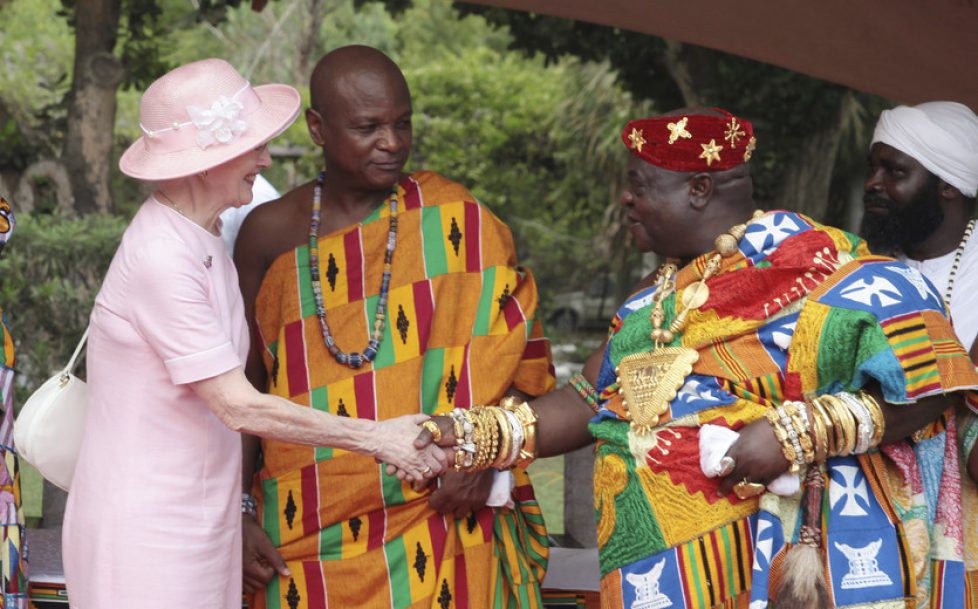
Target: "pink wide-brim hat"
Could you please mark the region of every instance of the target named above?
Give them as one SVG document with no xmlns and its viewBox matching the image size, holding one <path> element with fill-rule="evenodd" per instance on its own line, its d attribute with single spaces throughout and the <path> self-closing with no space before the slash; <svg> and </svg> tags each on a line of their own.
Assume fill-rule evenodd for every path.
<svg viewBox="0 0 978 609">
<path fill-rule="evenodd" d="M 140 99 L 140 126 L 144 134 L 130 146 L 120 158 L 119 167 L 124 174 L 140 180 L 157 181 L 186 177 L 220 165 L 254 149 L 280 134 L 296 120 L 301 106 L 301 97 L 293 87 L 281 84 L 269 84 L 252 87 L 228 62 L 220 59 L 205 59 L 176 68 L 152 83 Z"/>
</svg>

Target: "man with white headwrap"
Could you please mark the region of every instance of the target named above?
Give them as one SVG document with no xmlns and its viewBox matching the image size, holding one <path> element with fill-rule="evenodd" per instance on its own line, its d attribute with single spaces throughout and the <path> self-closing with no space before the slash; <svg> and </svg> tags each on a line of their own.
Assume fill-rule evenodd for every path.
<svg viewBox="0 0 978 609">
<path fill-rule="evenodd" d="M 929 102 L 912 107 L 900 106 L 882 113 L 874 133 L 870 154 L 870 169 L 865 185 L 865 213 L 860 232 L 875 253 L 892 255 L 921 272 L 941 292 L 950 311 L 955 331 L 962 344 L 971 351 L 972 360 L 978 360 L 978 238 L 974 238 L 976 197 L 978 193 L 978 116 L 965 105 L 953 102 Z M 971 478 L 962 475 L 962 488 L 965 568 L 971 588 L 978 587 L 978 490 L 972 480 L 978 480 L 978 418 L 971 412 L 958 417 L 958 438 L 962 459 Z M 978 414 L 973 396 L 969 396 L 969 407 Z"/>
<path fill-rule="evenodd" d="M 860 232 L 874 253 L 893 255 L 924 274 L 941 292 L 949 306 L 957 335 L 966 348 L 972 348 L 978 335 L 978 239 L 970 240 L 974 226 L 975 196 L 978 191 L 978 116 L 967 107 L 956 102 L 929 102 L 914 107 L 900 106 L 882 113 L 874 133 L 870 156 L 870 172 L 865 184 L 865 214 Z"/>
</svg>

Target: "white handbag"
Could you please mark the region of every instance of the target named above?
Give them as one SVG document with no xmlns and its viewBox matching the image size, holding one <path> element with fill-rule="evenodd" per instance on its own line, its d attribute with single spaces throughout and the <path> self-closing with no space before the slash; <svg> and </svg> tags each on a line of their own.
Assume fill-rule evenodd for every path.
<svg viewBox="0 0 978 609">
<path fill-rule="evenodd" d="M 67 366 L 42 384 L 25 402 L 14 424 L 14 442 L 20 457 L 32 465 L 48 480 L 65 491 L 69 491 L 83 436 L 87 406 L 87 385 L 73 374 L 77 360 L 86 342 L 90 330 L 86 329 Z"/>
</svg>

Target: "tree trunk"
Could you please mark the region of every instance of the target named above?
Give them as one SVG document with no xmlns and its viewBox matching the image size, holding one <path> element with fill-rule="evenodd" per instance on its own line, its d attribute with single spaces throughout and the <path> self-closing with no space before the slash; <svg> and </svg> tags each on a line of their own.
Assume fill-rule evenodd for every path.
<svg viewBox="0 0 978 609">
<path fill-rule="evenodd" d="M 851 113 L 852 106 L 856 101 L 852 93 L 848 91 L 840 101 L 836 120 L 830 122 L 824 129 L 813 134 L 801 145 L 801 149 L 785 173 L 781 188 L 774 201 L 775 206 L 791 209 L 809 216 L 818 221 L 827 221 L 826 214 L 828 210 L 831 181 L 842 136 L 846 126 L 845 118 Z"/>
<path fill-rule="evenodd" d="M 110 181 L 114 124 L 116 109 L 116 93 L 124 75 L 124 68 L 113 54 L 119 25 L 121 0 L 78 0 L 75 9 L 75 56 L 73 82 L 69 97 L 68 122 L 62 156 L 62 161 L 69 175 L 74 196 L 74 208 L 77 213 L 107 212 L 111 206 Z"/>
<path fill-rule="evenodd" d="M 46 194 L 54 197 L 55 207 L 65 214 L 71 214 L 74 207 L 71 182 L 65 167 L 60 161 L 49 159 L 42 159 L 32 164 L 22 173 L 16 190 L 15 199 L 19 209 L 28 212 L 34 211 L 37 203 L 36 191 L 41 177 L 48 185 Z M 15 192 L 12 190 L 3 190 L 2 192 Z"/>
<path fill-rule="evenodd" d="M 329 0 L 306 0 L 307 10 L 302 16 L 302 27 L 297 46 L 293 77 L 293 83 L 307 83 L 310 78 L 314 62 L 318 60 L 317 53 L 319 46 L 319 32 L 322 23 L 329 11 Z"/>
<path fill-rule="evenodd" d="M 666 51 L 663 55 L 663 61 L 670 76 L 674 81 L 682 95 L 685 107 L 695 107 L 701 105 L 693 75 L 684 52 L 684 44 L 671 39 L 664 39 L 666 46 Z"/>
</svg>

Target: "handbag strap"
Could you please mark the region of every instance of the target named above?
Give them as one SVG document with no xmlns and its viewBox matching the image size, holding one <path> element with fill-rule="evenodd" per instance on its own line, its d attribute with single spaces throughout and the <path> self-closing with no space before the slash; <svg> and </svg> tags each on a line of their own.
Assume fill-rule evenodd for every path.
<svg viewBox="0 0 978 609">
<path fill-rule="evenodd" d="M 90 326 L 88 326 L 83 334 L 70 359 L 67 365 L 62 371 L 61 376 L 65 376 L 72 373 L 76 365 L 76 363 L 82 350 L 86 343 L 88 337 Z"/>
</svg>

